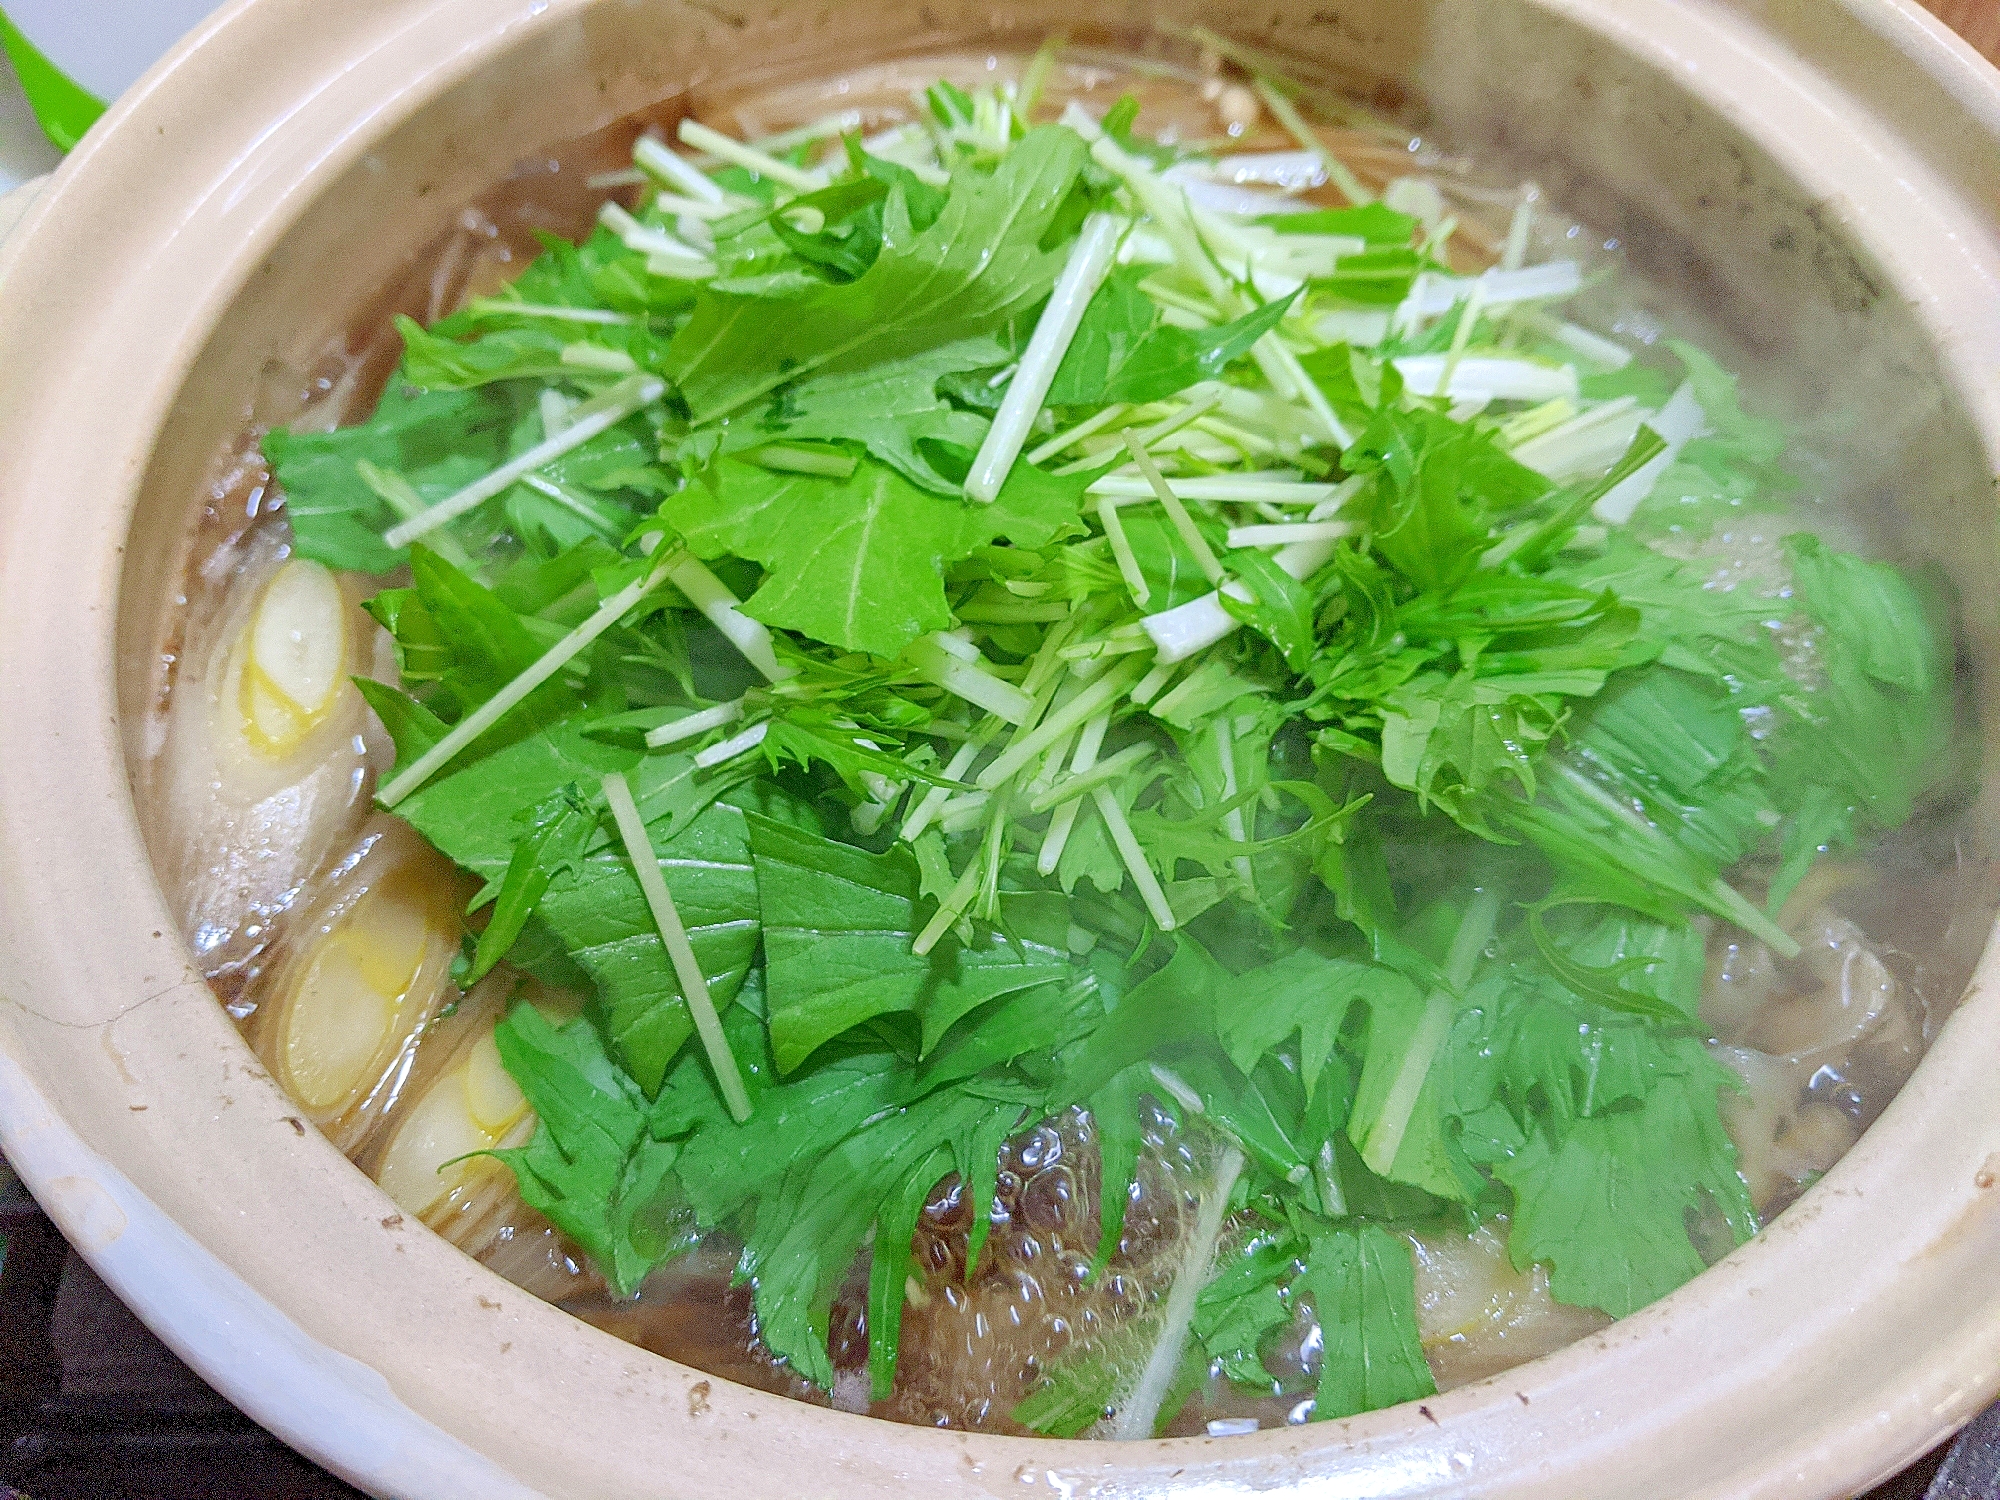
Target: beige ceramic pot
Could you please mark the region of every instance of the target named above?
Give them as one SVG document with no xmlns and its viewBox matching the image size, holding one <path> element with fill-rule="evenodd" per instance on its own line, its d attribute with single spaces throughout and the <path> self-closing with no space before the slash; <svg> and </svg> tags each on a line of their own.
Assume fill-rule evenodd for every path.
<svg viewBox="0 0 2000 1500">
<path fill-rule="evenodd" d="M 755 67 L 822 71 L 876 53 L 1096 27 L 1136 35 L 1162 10 L 1200 20 L 1193 0 L 872 0 L 240 0 L 138 87 L 84 143 L 0 248 L 0 1145 L 82 1252 L 168 1342 L 259 1421 L 371 1491 L 410 1497 L 1121 1496 L 1836 1497 L 1892 1472 L 1967 1418 L 2000 1384 L 2000 957 L 1993 954 L 1914 1080 L 1852 1154 L 1765 1233 L 1669 1299 L 1556 1356 L 1413 1408 L 1254 1436 L 1113 1446 L 973 1437 L 873 1423 L 738 1388 L 625 1346 L 504 1283 L 415 1224 L 298 1118 L 191 968 L 144 853 L 131 772 L 200 479 L 268 358 L 299 359 L 513 161 L 702 80 Z M 1992 725 L 1999 572 L 1991 478 L 2000 448 L 2000 78 L 1914 7 L 1891 0 L 1279 0 L 1204 15 L 1249 42 L 1336 63 L 1362 87 L 1395 85 L 1444 137 L 1535 173 L 1570 210 L 1625 238 L 1803 396 L 1861 434 L 1849 487 L 1880 498 L 1882 532 L 1904 555 L 1938 560 L 1960 585 L 1983 722 Z"/>
</svg>

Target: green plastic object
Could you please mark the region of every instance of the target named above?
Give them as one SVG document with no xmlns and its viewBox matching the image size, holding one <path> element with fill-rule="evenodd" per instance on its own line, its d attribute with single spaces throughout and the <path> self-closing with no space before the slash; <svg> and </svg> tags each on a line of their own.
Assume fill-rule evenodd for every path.
<svg viewBox="0 0 2000 1500">
<path fill-rule="evenodd" d="M 5 14 L 0 11 L 0 48 L 6 52 L 46 135 L 60 150 L 69 151 L 106 108 L 105 102 L 86 91 L 31 44 Z"/>
</svg>

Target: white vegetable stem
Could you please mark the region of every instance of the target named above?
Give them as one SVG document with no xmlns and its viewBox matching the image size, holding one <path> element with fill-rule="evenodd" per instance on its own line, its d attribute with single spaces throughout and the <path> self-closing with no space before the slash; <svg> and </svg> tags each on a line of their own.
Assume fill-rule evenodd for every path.
<svg viewBox="0 0 2000 1500">
<path fill-rule="evenodd" d="M 604 601 L 597 610 L 528 668 L 452 728 L 441 740 L 381 789 L 376 800 L 385 808 L 393 808 L 421 787 L 459 753 L 626 614 L 660 580 L 657 572 L 635 580 Z"/>
<path fill-rule="evenodd" d="M 976 649 L 966 661 L 958 652 L 942 644 L 939 632 L 913 642 L 904 652 L 904 660 L 925 679 L 991 713 L 1015 727 L 1025 723 L 1033 708 L 1033 700 L 1026 692 L 986 670 Z"/>
<path fill-rule="evenodd" d="M 952 795 L 951 788 L 939 786 L 931 788 L 908 815 L 899 836 L 904 843 L 912 843 L 929 826 Z M 960 781 L 987 742 L 976 735 L 960 746 L 940 774 L 949 781 Z"/>
<path fill-rule="evenodd" d="M 1169 486 L 1157 464 L 1133 432 L 1127 429 L 1123 435 L 1123 441 L 1135 464 L 1167 513 L 1171 523 L 1211 583 L 1219 585 L 1225 575 L 1220 563 L 1179 498 Z"/>
<path fill-rule="evenodd" d="M 691 119 L 683 119 L 677 130 L 683 143 L 761 175 L 801 193 L 811 192 L 828 186 L 825 173 L 797 168 L 765 152 L 746 145 Z"/>
<path fill-rule="evenodd" d="M 1052 292 L 968 475 L 965 492 L 974 500 L 989 504 L 996 498 L 1018 456 L 1059 367 L 1076 334 L 1086 308 L 1112 264 L 1124 222 L 1110 214 L 1094 213 L 1087 219 Z"/>
<path fill-rule="evenodd" d="M 602 780 L 604 794 L 685 998 L 724 1099 L 734 1119 L 741 1124 L 751 1117 L 751 1107 L 738 1065 L 728 1045 L 703 972 L 661 872 L 659 860 L 624 774 L 615 772 Z"/>
<path fill-rule="evenodd" d="M 1315 505 L 1336 497 L 1338 485 L 1305 481 L 1280 474 L 1259 474 L 1177 477 L 1168 481 L 1173 493 L 1183 501 L 1310 503 Z M 1121 499 L 1153 499 L 1157 493 L 1145 476 L 1109 473 L 1088 485 L 1086 494 Z"/>
<path fill-rule="evenodd" d="M 1055 873 L 1082 806 L 1081 800 L 1065 802 L 1055 809 L 1038 854 L 1037 871 L 1045 877 Z M 1111 711 L 1107 709 L 1083 725 L 1069 768 L 1073 775 L 1082 775 L 1095 765 L 1111 721 Z"/>
<path fill-rule="evenodd" d="M 398 551 L 416 539 L 470 511 L 485 500 L 504 491 L 526 475 L 579 446 L 663 396 L 666 383 L 651 375 L 634 375 L 578 406 L 572 413 L 569 426 L 427 510 L 389 529 L 384 535 L 385 544 Z"/>
<path fill-rule="evenodd" d="M 726 195 L 720 186 L 662 142 L 650 136 L 643 136 L 633 145 L 634 164 L 664 186 L 676 188 L 688 198 L 714 205 L 723 204 Z"/>
<path fill-rule="evenodd" d="M 1607 524 L 1624 525 L 1647 497 L 1663 472 L 1686 443 L 1706 430 L 1706 416 L 1689 383 L 1684 382 L 1655 416 L 1646 423 L 1665 441 L 1665 449 L 1597 500 L 1592 513 Z"/>
<path fill-rule="evenodd" d="M 740 719 L 744 711 L 743 700 L 739 698 L 686 715 L 648 731 L 643 740 L 649 749 L 658 749 L 695 737 Z"/>
<path fill-rule="evenodd" d="M 1273 116 L 1299 143 L 1302 148 L 1316 156 L 1333 184 L 1352 205 L 1362 205 L 1373 201 L 1373 197 L 1345 164 L 1327 148 L 1324 141 L 1304 120 L 1290 100 L 1265 78 L 1255 80 L 1256 91 Z"/>
<path fill-rule="evenodd" d="M 1212 592 L 1174 608 L 1144 617 L 1142 624 L 1157 647 L 1156 661 L 1163 663 L 1180 662 L 1228 636 L 1241 624 L 1222 604 L 1219 592 Z M 1332 557 L 1338 538 L 1324 537 L 1317 540 L 1298 540 L 1276 552 L 1272 560 L 1283 571 L 1300 582 L 1313 574 Z M 1232 598 L 1247 602 L 1252 596 L 1240 583 L 1225 585 Z"/>
<path fill-rule="evenodd" d="M 684 554 L 665 565 L 665 576 L 739 651 L 769 681 L 778 681 L 793 675 L 793 671 L 777 662 L 769 629 L 741 612 L 739 599 L 699 560 Z"/>
<path fill-rule="evenodd" d="M 1069 703 L 1049 715 L 1037 728 L 1018 738 L 976 778 L 976 787 L 990 791 L 1013 777 L 1064 734 L 1106 708 L 1133 685 L 1143 673 L 1144 663 L 1132 662 L 1107 671 Z"/>
<path fill-rule="evenodd" d="M 1138 888 L 1143 900 L 1159 929 L 1164 932 L 1175 930 L 1177 919 L 1123 811 L 1110 789 L 1100 786 L 1091 792 L 1094 803 L 1106 825 L 1116 849 Z"/>
<path fill-rule="evenodd" d="M 1162 1402 L 1181 1363 L 1198 1296 L 1207 1281 L 1234 1186 L 1245 1165 L 1244 1153 L 1233 1143 L 1224 1149 L 1208 1192 L 1204 1197 L 1193 1236 L 1188 1242 L 1166 1302 L 1160 1336 L 1131 1395 L 1112 1421 L 1111 1436 L 1123 1440 L 1150 1439 Z"/>
<path fill-rule="evenodd" d="M 703 750 L 694 757 L 695 767 L 705 769 L 727 761 L 758 747 L 767 736 L 770 728 L 770 720 L 765 720 L 729 738 Z"/>
</svg>

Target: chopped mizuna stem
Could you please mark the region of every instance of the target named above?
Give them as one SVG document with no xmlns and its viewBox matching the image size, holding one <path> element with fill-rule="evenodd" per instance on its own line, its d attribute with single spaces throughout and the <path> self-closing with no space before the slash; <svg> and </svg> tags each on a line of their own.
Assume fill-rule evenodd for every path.
<svg viewBox="0 0 2000 1500">
<path fill-rule="evenodd" d="M 1146 616 L 1141 623 L 1157 648 L 1158 662 L 1177 663 L 1232 634 L 1241 623 L 1224 608 L 1217 593 L 1210 593 L 1163 612 Z M 1334 556 L 1335 539 L 1293 542 L 1272 556 L 1275 564 L 1292 577 L 1303 582 Z M 1233 582 L 1225 586 L 1232 597 L 1248 603 L 1252 595 L 1242 584 Z M 1156 714 L 1166 704 L 1155 706 Z"/>
<path fill-rule="evenodd" d="M 697 199 L 660 190 L 652 199 L 651 206 L 654 210 L 683 219 L 710 221 L 728 217 L 739 211 L 732 203 Z M 689 232 L 688 226 L 682 224 L 678 230 L 684 234 Z"/>
<path fill-rule="evenodd" d="M 1134 635 L 1123 637 L 1109 634 L 1065 647 L 1063 656 L 1074 665 L 1099 661 L 1106 657 L 1153 650 L 1153 645 L 1142 631 Z"/>
<path fill-rule="evenodd" d="M 1052 713 L 1032 731 L 1016 738 L 975 780 L 978 787 L 991 790 L 1010 779 L 1064 733 L 1106 708 L 1133 685 L 1142 674 L 1141 663 L 1126 662 L 1108 671 L 1062 708 Z"/>
<path fill-rule="evenodd" d="M 1437 378 L 1435 390 L 1450 391 L 1454 383 L 1454 378 L 1462 363 L 1473 332 L 1485 309 L 1485 283 L 1483 278 L 1474 284 L 1470 294 L 1463 304 L 1443 368 Z"/>
<path fill-rule="evenodd" d="M 646 261 L 648 274 L 665 279 L 696 281 L 706 280 L 716 275 L 717 269 L 713 263 L 705 259 L 684 259 L 677 255 L 651 254 Z"/>
<path fill-rule="evenodd" d="M 771 721 L 764 720 L 723 741 L 704 749 L 694 757 L 694 766 L 704 769 L 723 763 L 757 748 L 767 736 Z"/>
<path fill-rule="evenodd" d="M 1182 162 L 1168 168 L 1160 176 L 1179 188 L 1194 206 L 1210 213 L 1245 218 L 1298 212 L 1308 207 L 1285 195 L 1215 180 L 1215 173 L 1193 162 Z"/>
<path fill-rule="evenodd" d="M 570 424 L 572 404 L 561 391 L 552 387 L 543 389 L 538 398 L 538 413 L 541 419 L 544 437 L 551 437 L 565 429 Z"/>
<path fill-rule="evenodd" d="M 930 638 L 937 647 L 962 661 L 981 665 L 984 660 L 977 646 L 970 637 L 972 633 L 968 627 L 962 626 L 955 630 L 934 632 Z"/>
<path fill-rule="evenodd" d="M 1035 327 L 1019 365 L 970 470 L 965 486 L 968 497 L 986 504 L 994 501 L 1010 472 L 1065 354 L 1073 341 L 1086 307 L 1112 264 L 1123 222 L 1110 214 L 1094 213 L 1087 219 Z"/>
<path fill-rule="evenodd" d="M 985 624 L 1027 624 L 1059 621 L 1070 613 L 1069 604 L 1057 601 L 1032 603 L 1004 603 L 985 601 L 969 601 L 955 612 L 962 622 Z"/>
<path fill-rule="evenodd" d="M 1411 394 L 1422 396 L 1446 395 L 1455 399 L 1487 398 L 1501 400 L 1544 401 L 1558 399 L 1578 400 L 1578 380 L 1574 366 L 1555 367 L 1522 357 L 1472 357 L 1459 359 L 1454 369 L 1451 355 L 1423 355 L 1398 358 L 1392 361 Z"/>
<path fill-rule="evenodd" d="M 410 542 L 451 521 L 517 482 L 520 478 L 577 447 L 660 398 L 665 393 L 666 384 L 655 376 L 636 374 L 575 408 L 570 426 L 421 513 L 402 522 L 384 534 L 384 542 L 395 551 L 407 547 Z"/>
<path fill-rule="evenodd" d="M 912 950 L 918 956 L 927 955 L 950 929 L 955 925 L 964 909 L 978 890 L 980 881 L 980 861 L 974 858 L 942 901 L 930 920 L 913 941 Z"/>
<path fill-rule="evenodd" d="M 633 581 L 604 601 L 591 616 L 568 633 L 525 670 L 458 723 L 447 734 L 378 792 L 377 801 L 384 809 L 392 809 L 418 789 L 476 739 L 619 620 L 659 583 L 660 573 L 653 572 Z"/>
<path fill-rule="evenodd" d="M 1393 309 L 1343 308 L 1322 313 L 1311 325 L 1313 336 L 1323 344 L 1346 343 L 1358 348 L 1374 348 L 1388 337 L 1394 316 Z"/>
<path fill-rule="evenodd" d="M 1227 532 L 1226 543 L 1229 548 L 1266 547 L 1301 542 L 1332 540 L 1354 534 L 1359 529 L 1351 523 L 1335 521 L 1282 523 L 1233 527 Z"/>
<path fill-rule="evenodd" d="M 1218 592 L 1212 592 L 1165 611 L 1145 616 L 1143 624 L 1156 649 L 1156 662 L 1169 665 L 1178 664 L 1232 634 L 1241 622 L 1222 605 Z M 1253 596 L 1240 584 L 1231 582 L 1227 587 L 1232 597 L 1248 603 Z M 1156 714 L 1166 705 L 1155 705 Z"/>
<path fill-rule="evenodd" d="M 1031 57 L 1013 91 L 1012 106 L 1015 113 L 1025 121 L 1029 113 L 1040 98 L 1055 65 L 1056 59 L 1063 46 L 1063 39 L 1052 34 L 1044 40 Z"/>
<path fill-rule="evenodd" d="M 1121 575 L 1134 602 L 1142 608 L 1150 599 L 1150 590 L 1117 515 L 1118 501 L 1109 497 L 1099 500 L 1097 512 Z"/>
<path fill-rule="evenodd" d="M 1056 809 L 1046 832 L 1037 860 L 1037 869 L 1044 877 L 1054 873 L 1083 804 L 1080 800 L 1064 803 Z M 1083 774 L 1095 764 L 1111 721 L 1111 711 L 1107 709 L 1083 724 L 1070 764 L 1071 774 Z"/>
<path fill-rule="evenodd" d="M 1537 184 L 1530 182 L 1523 184 L 1511 221 L 1499 264 L 1503 271 L 1516 271 L 1520 268 L 1525 257 L 1533 220 L 1535 205 L 1541 196 Z"/>
<path fill-rule="evenodd" d="M 1055 782 L 1050 788 L 1031 799 L 1028 805 L 1030 813 L 1039 814 L 1078 798 L 1115 779 L 1157 753 L 1154 744 L 1142 743 L 1135 744 L 1081 773 L 1076 773 Z"/>
<path fill-rule="evenodd" d="M 935 786 L 930 788 L 909 814 L 899 834 L 900 839 L 906 843 L 913 842 L 929 825 L 952 795 L 950 787 Z M 960 746 L 943 769 L 942 776 L 949 781 L 960 781 L 987 743 L 987 739 L 975 735 Z"/>
<path fill-rule="evenodd" d="M 801 473 L 843 479 L 851 476 L 857 467 L 856 457 L 832 449 L 809 447 L 775 442 L 750 451 L 745 456 L 762 467 L 776 471 Z"/>
<path fill-rule="evenodd" d="M 1295 150 L 1278 152 L 1246 152 L 1229 154 L 1206 163 L 1193 161 L 1179 165 L 1205 173 L 1211 179 L 1236 184 L 1257 184 L 1280 187 L 1295 193 L 1323 185 L 1327 179 L 1319 150 Z M 1310 210 L 1310 206 L 1288 199 L 1298 208 Z"/>
<path fill-rule="evenodd" d="M 1129 429 L 1123 435 L 1123 440 L 1135 463 L 1159 500 L 1179 536 L 1186 545 L 1211 583 L 1220 584 L 1225 575 L 1220 563 L 1178 497 L 1168 485 L 1156 462 Z"/>
<path fill-rule="evenodd" d="M 565 345 L 560 352 L 560 363 L 567 367 L 598 370 L 614 373 L 629 374 L 637 373 L 639 367 L 629 354 L 587 342 L 576 342 Z"/>
<path fill-rule="evenodd" d="M 1112 1420 L 1111 1437 L 1133 1441 L 1152 1437 L 1159 1412 L 1180 1367 L 1201 1289 L 1208 1283 L 1233 1191 L 1246 1163 L 1243 1151 L 1233 1143 L 1225 1148 L 1217 1163 L 1214 1178 L 1203 1198 L 1193 1234 L 1188 1242 L 1166 1300 L 1159 1339 L 1151 1351 L 1133 1394 Z"/>
<path fill-rule="evenodd" d="M 706 261 L 702 254 L 664 231 L 646 226 L 615 202 L 606 202 L 599 210 L 599 221 L 613 231 L 630 250 L 647 256 L 683 260 L 692 264 Z"/>
<path fill-rule="evenodd" d="M 1151 703 L 1165 687 L 1179 669 L 1179 664 L 1161 661 L 1156 663 L 1131 691 L 1130 700 L 1135 704 L 1143 707 Z"/>
<path fill-rule="evenodd" d="M 705 565 L 691 555 L 684 554 L 665 565 L 666 577 L 768 681 L 775 682 L 795 674 L 776 660 L 769 628 L 741 612 L 740 601 Z"/>
<path fill-rule="evenodd" d="M 502 297 L 484 297 L 473 300 L 468 309 L 478 315 L 504 315 L 603 325 L 630 325 L 638 321 L 633 316 L 606 309 L 570 307 L 529 303 Z"/>
<path fill-rule="evenodd" d="M 948 835 L 978 826 L 984 819 L 986 809 L 993 795 L 987 792 L 973 792 L 948 799 L 939 810 L 938 823 L 941 831 Z"/>
<path fill-rule="evenodd" d="M 1512 449 L 1569 421 L 1578 414 L 1575 405 L 1566 399 L 1557 398 L 1516 414 L 1500 423 L 1496 435 L 1502 444 Z M 1637 405 L 1633 397 L 1619 397 L 1592 410 L 1601 411 L 1606 407 L 1622 404 L 1627 408 Z"/>
<path fill-rule="evenodd" d="M 1387 1176 L 1405 1137 L 1426 1077 L 1449 1032 L 1453 1013 L 1453 993 L 1462 992 L 1472 976 L 1478 958 L 1493 934 L 1500 904 L 1495 890 L 1480 889 L 1461 920 L 1445 963 L 1444 983 L 1427 997 L 1425 1012 L 1407 1048 L 1381 1108 L 1362 1141 L 1356 1141 L 1366 1165 L 1379 1174 Z"/>
<path fill-rule="evenodd" d="M 1232 802 L 1240 792 L 1235 762 L 1235 744 L 1226 716 L 1218 716 L 1214 722 L 1215 735 L 1223 777 L 1223 793 L 1225 802 Z M 1249 843 L 1249 835 L 1243 807 L 1232 807 L 1223 815 L 1222 822 L 1226 836 L 1236 843 Z M 1238 856 L 1232 862 L 1232 867 L 1245 886 L 1252 889 L 1255 885 L 1254 871 L 1248 856 Z"/>
<path fill-rule="evenodd" d="M 649 180 L 645 174 L 635 168 L 623 168 L 592 174 L 586 178 L 586 186 L 595 191 L 604 191 L 620 187 L 645 185 Z"/>
<path fill-rule="evenodd" d="M 649 749 L 658 749 L 692 738 L 724 726 L 741 718 L 744 712 L 744 701 L 739 698 L 688 714 L 648 731 L 644 741 Z"/>
<path fill-rule="evenodd" d="M 1338 486 L 1263 473 L 1173 479 L 1169 482 L 1175 495 L 1183 501 L 1238 503 L 1266 502 L 1318 504 L 1333 497 Z M 1143 477 L 1111 474 L 1094 481 L 1085 492 L 1091 495 L 1121 499 L 1152 499 L 1156 495 L 1150 483 Z"/>
<path fill-rule="evenodd" d="M 1364 1163 L 1379 1175 L 1387 1176 L 1391 1172 L 1430 1068 L 1450 1029 L 1453 1010 L 1451 996 L 1444 989 L 1436 989 L 1427 998 L 1425 1011 L 1405 1052 L 1379 1114 L 1359 1144 Z"/>
<path fill-rule="evenodd" d="M 1155 1080 L 1179 1105 L 1191 1115 L 1199 1116 L 1206 1114 L 1206 1107 L 1200 1094 L 1175 1071 L 1161 1064 L 1150 1063 L 1147 1070 Z"/>
<path fill-rule="evenodd" d="M 563 486 L 538 474 L 530 474 L 522 477 L 522 484 L 561 505 L 589 525 L 607 540 L 615 541 L 624 529 L 609 522 L 572 492 Z"/>
<path fill-rule="evenodd" d="M 849 108 L 773 135 L 759 137 L 752 144 L 758 148 L 774 154 L 790 151 L 798 147 L 859 130 L 864 122 L 863 112 L 857 108 Z"/>
<path fill-rule="evenodd" d="M 1558 482 L 1604 471 L 1629 448 L 1631 441 L 1650 414 L 1640 409 L 1632 397 L 1621 397 L 1588 409 L 1518 443 L 1511 451 L 1515 460 Z"/>
<path fill-rule="evenodd" d="M 1031 464 L 1039 464 L 1059 454 L 1087 438 L 1113 425 L 1132 409 L 1128 404 L 1119 403 L 1106 407 L 1081 423 L 1048 439 L 1025 456 Z"/>
<path fill-rule="evenodd" d="M 1184 406 L 1179 411 L 1137 434 L 1139 447 L 1150 449 L 1164 439 L 1205 417 L 1223 401 L 1223 392 L 1219 389 L 1210 389 Z"/>
<path fill-rule="evenodd" d="M 399 473 L 384 469 L 365 459 L 356 462 L 356 473 L 373 492 L 391 506 L 396 513 L 406 519 L 422 514 L 426 503 L 407 479 Z M 472 568 L 470 558 L 456 538 L 446 532 L 435 537 L 431 544 L 434 551 L 463 571 Z"/>
<path fill-rule="evenodd" d="M 1177 919 L 1122 810 L 1109 788 L 1100 787 L 1091 792 L 1092 799 L 1123 862 L 1138 888 L 1142 898 L 1157 927 L 1163 932 L 1175 930 Z"/>
<path fill-rule="evenodd" d="M 739 1125 L 751 1118 L 751 1106 L 736 1059 L 729 1048 L 703 971 L 661 872 L 659 860 L 624 774 L 616 772 L 603 778 L 603 790 L 626 851 L 672 965 L 726 1105 Z"/>
<path fill-rule="evenodd" d="M 1375 201 L 1373 196 L 1346 165 L 1328 149 L 1323 140 L 1306 122 L 1291 101 L 1267 79 L 1260 76 L 1253 82 L 1257 94 L 1276 120 L 1297 140 L 1302 148 L 1316 156 L 1331 182 L 1351 205 L 1362 205 Z"/>
<path fill-rule="evenodd" d="M 1609 370 L 1623 369 L 1631 363 L 1634 354 L 1626 347 L 1571 322 L 1562 322 L 1555 328 L 1552 335 L 1557 341 L 1586 359 Z"/>
<path fill-rule="evenodd" d="M 971 661 L 962 659 L 957 652 L 944 646 L 935 634 L 915 640 L 904 652 L 904 659 L 921 677 L 1016 726 L 1023 724 L 1034 706 L 1030 695 L 975 663 L 981 661 L 975 649 Z"/>
<path fill-rule="evenodd" d="M 1686 443 L 1706 430 L 1706 416 L 1689 382 L 1682 382 L 1661 410 L 1646 422 L 1665 441 L 1666 447 L 1646 464 L 1611 489 L 1594 503 L 1593 514 L 1600 520 L 1613 525 L 1624 525 L 1652 490 L 1662 474 Z"/>
<path fill-rule="evenodd" d="M 641 136 L 634 144 L 633 157 L 635 165 L 664 186 L 675 188 L 688 197 L 712 205 L 723 205 L 727 197 L 723 189 L 708 176 L 683 158 L 665 143 L 652 136 Z"/>
<path fill-rule="evenodd" d="M 1560 260 L 1515 270 L 1490 270 L 1472 280 L 1428 271 L 1417 277 L 1408 296 L 1395 310 L 1396 327 L 1412 327 L 1422 320 L 1444 316 L 1468 295 L 1470 286 L 1484 287 L 1486 308 L 1514 307 L 1522 303 L 1557 300 L 1573 295 L 1582 287 L 1581 269 L 1575 261 Z"/>
<path fill-rule="evenodd" d="M 797 168 L 768 153 L 739 142 L 692 119 L 683 119 L 678 128 L 679 139 L 684 143 L 803 193 L 816 191 L 828 185 L 824 172 Z"/>
</svg>

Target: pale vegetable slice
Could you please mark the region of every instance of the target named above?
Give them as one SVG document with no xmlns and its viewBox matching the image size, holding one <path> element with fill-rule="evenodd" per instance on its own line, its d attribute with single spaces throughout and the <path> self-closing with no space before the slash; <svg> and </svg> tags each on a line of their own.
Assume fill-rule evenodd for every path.
<svg viewBox="0 0 2000 1500">
<path fill-rule="evenodd" d="M 294 987 L 281 1001 L 281 1066 L 284 1083 L 298 1101 L 314 1114 L 338 1113 L 359 1100 L 378 1080 L 410 1030 L 410 1011 L 422 1003 L 418 982 L 433 947 L 451 941 L 435 907 L 403 871 L 363 895 L 341 921 L 312 946 Z"/>
<path fill-rule="evenodd" d="M 455 1065 L 438 1078 L 405 1117 L 393 1137 L 377 1171 L 377 1181 L 404 1212 L 421 1217 L 442 1207 L 455 1190 L 494 1170 L 497 1165 L 482 1154 L 501 1146 L 530 1117 L 527 1101 L 504 1070 L 489 1025 Z"/>
<path fill-rule="evenodd" d="M 239 696 L 248 739 L 258 750 L 271 755 L 288 754 L 330 712 L 345 680 L 349 651 L 346 599 L 333 575 L 317 562 L 295 559 L 282 565 L 267 587 L 245 632 L 246 655 Z"/>
</svg>

